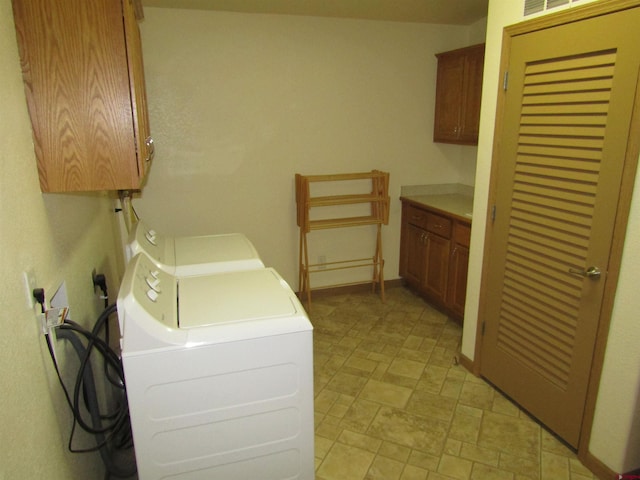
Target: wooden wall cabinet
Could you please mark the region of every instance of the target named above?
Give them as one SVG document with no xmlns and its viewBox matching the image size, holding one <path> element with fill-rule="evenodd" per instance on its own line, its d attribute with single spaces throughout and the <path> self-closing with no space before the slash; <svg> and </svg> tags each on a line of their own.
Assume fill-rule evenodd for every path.
<svg viewBox="0 0 640 480">
<path fill-rule="evenodd" d="M 150 136 L 140 36 L 137 21 L 142 12 L 139 0 L 13 0 L 13 10 L 27 103 L 31 121 L 41 189 L 45 192 L 120 190 L 140 188 L 153 154 L 153 142 Z"/>
<path fill-rule="evenodd" d="M 402 220 L 400 262 L 400 275 L 409 287 L 421 294 L 431 303 L 459 321 L 463 320 L 469 252 L 470 223 L 436 210 L 403 201 L 402 210 Z"/>
<path fill-rule="evenodd" d="M 480 44 L 469 47 L 442 53 L 436 55 L 438 61 L 434 131 L 434 142 L 474 145 L 478 144 L 478 137 L 483 71 L 484 59 L 484 44 Z"/>
</svg>

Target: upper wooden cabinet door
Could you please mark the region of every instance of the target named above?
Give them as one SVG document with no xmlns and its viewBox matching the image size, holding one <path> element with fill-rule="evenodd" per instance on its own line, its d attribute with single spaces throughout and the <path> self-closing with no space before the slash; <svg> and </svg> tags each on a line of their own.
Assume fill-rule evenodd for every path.
<svg viewBox="0 0 640 480">
<path fill-rule="evenodd" d="M 13 0 L 13 10 L 28 108 L 31 119 L 41 190 L 47 192 L 114 190 L 140 188 L 151 153 L 147 110 L 139 33 L 132 0 Z"/>
<path fill-rule="evenodd" d="M 442 53 L 437 55 L 438 61 L 434 131 L 434 142 L 464 144 L 477 144 L 484 59 L 484 43 L 461 49 Z"/>
</svg>

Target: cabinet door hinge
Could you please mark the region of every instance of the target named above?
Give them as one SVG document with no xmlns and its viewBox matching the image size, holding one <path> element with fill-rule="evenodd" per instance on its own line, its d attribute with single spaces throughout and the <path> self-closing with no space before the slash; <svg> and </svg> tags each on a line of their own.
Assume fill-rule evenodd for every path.
<svg viewBox="0 0 640 480">
<path fill-rule="evenodd" d="M 504 91 L 507 91 L 508 87 L 508 83 L 509 73 L 508 71 L 505 71 L 503 81 L 503 87 Z"/>
</svg>

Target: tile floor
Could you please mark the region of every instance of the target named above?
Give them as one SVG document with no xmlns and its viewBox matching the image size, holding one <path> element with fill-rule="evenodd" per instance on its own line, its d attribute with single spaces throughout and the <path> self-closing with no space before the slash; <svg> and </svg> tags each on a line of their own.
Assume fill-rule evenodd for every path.
<svg viewBox="0 0 640 480">
<path fill-rule="evenodd" d="M 339 295 L 313 298 L 310 317 L 314 327 L 316 445 L 316 480 L 415 480 L 584 480 L 596 478 L 576 458 L 570 450 L 489 385 L 453 362 L 461 341 L 461 327 L 403 287 L 387 289 L 384 305 L 377 295 L 367 293 Z"/>
</svg>

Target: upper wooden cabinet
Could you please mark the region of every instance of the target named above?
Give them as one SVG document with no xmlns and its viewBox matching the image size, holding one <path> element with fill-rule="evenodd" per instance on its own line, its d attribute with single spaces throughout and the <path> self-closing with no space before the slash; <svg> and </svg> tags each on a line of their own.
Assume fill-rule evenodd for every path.
<svg viewBox="0 0 640 480">
<path fill-rule="evenodd" d="M 140 188 L 153 154 L 153 142 L 150 136 L 140 38 L 136 15 L 141 16 L 140 0 L 13 0 L 13 10 L 28 108 L 31 119 L 41 190 L 47 192 L 114 190 Z"/>
<path fill-rule="evenodd" d="M 438 54 L 438 63 L 434 131 L 434 142 L 477 145 L 481 98 L 484 57 L 484 43 L 473 46 Z"/>
</svg>

